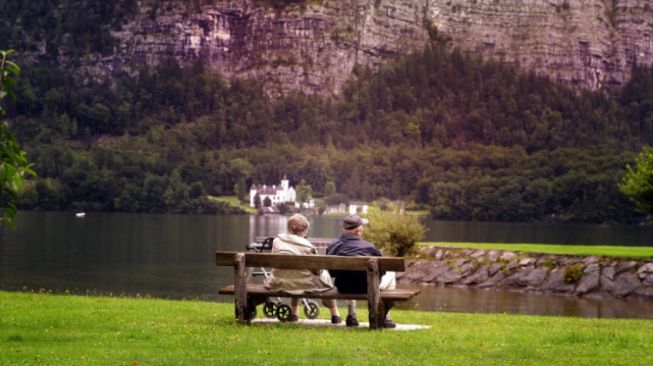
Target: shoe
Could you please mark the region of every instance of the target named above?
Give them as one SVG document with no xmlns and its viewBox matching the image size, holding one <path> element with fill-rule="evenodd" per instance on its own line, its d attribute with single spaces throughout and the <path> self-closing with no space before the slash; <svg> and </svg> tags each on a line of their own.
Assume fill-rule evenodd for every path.
<svg viewBox="0 0 653 366">
<path fill-rule="evenodd" d="M 346 326 L 349 327 L 355 327 L 359 326 L 359 323 L 355 315 L 348 315 L 346 318 Z"/>
<path fill-rule="evenodd" d="M 331 319 L 331 323 L 334 324 L 339 324 L 341 322 L 341 318 L 340 317 L 336 315 L 332 315 Z"/>
<path fill-rule="evenodd" d="M 388 318 L 386 318 L 383 325 L 384 328 L 396 328 L 397 324 L 392 319 Z"/>
<path fill-rule="evenodd" d="M 295 314 L 290 314 L 288 318 L 288 322 L 297 322 L 298 320 L 298 316 Z"/>
</svg>

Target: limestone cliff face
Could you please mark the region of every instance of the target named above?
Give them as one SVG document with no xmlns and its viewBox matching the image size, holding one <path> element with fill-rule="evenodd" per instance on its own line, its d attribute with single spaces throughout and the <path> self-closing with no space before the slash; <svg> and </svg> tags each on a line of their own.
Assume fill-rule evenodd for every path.
<svg viewBox="0 0 653 366">
<path fill-rule="evenodd" d="M 634 63 L 650 65 L 653 60 L 653 2 L 649 0 L 533 0 L 508 1 L 480 0 L 476 1 L 433 1 L 429 7 L 429 17 L 438 28 L 453 38 L 453 43 L 461 48 L 511 62 L 549 76 L 560 82 L 594 89 L 610 86 L 621 86 L 627 79 Z"/>
<path fill-rule="evenodd" d="M 215 0 L 212 5 L 193 6 L 187 1 L 168 1 L 142 0 L 138 13 L 113 34 L 122 41 L 113 55 L 86 63 L 91 74 L 106 74 L 118 70 L 129 70 L 135 62 L 153 64 L 169 56 L 186 63 L 201 58 L 211 67 L 230 77 L 254 78 L 262 82 L 271 95 L 297 90 L 307 93 L 338 94 L 356 64 L 378 66 L 392 56 L 407 53 L 423 46 L 428 39 L 427 24 L 435 25 L 440 33 L 451 37 L 452 47 L 517 64 L 523 68 L 546 74 L 563 83 L 591 89 L 624 85 L 634 64 L 653 64 L 653 0 L 336 0 L 308 1 L 302 5 L 290 5 L 281 10 L 262 5 L 254 0 Z"/>
</svg>

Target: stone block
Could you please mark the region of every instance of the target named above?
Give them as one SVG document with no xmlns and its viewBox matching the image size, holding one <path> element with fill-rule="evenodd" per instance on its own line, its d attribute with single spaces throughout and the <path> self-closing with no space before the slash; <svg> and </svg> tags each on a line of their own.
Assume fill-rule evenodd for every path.
<svg viewBox="0 0 653 366">
<path fill-rule="evenodd" d="M 616 270 L 614 265 L 609 265 L 611 266 L 604 267 L 602 271 L 602 276 L 605 277 L 611 281 L 613 281 L 615 277 L 616 273 Z"/>
<path fill-rule="evenodd" d="M 638 268 L 636 272 L 641 280 L 644 278 L 649 274 L 653 273 L 653 263 L 649 262 L 650 263 L 646 263 Z"/>
<path fill-rule="evenodd" d="M 435 259 L 438 261 L 442 260 L 442 259 L 444 255 L 444 251 L 442 249 L 438 249 L 436 253 L 435 254 Z"/>
<path fill-rule="evenodd" d="M 488 273 L 490 276 L 494 276 L 496 273 L 500 271 L 503 266 L 499 263 L 494 263 L 490 265 L 488 269 Z"/>
<path fill-rule="evenodd" d="M 591 257 L 586 257 L 583 261 L 583 263 L 587 266 L 597 263 L 598 263 L 598 258 L 594 256 L 589 256 Z"/>
<path fill-rule="evenodd" d="M 508 251 L 501 253 L 500 259 L 504 261 L 510 261 L 516 258 L 517 258 L 517 254 L 513 252 Z"/>
<path fill-rule="evenodd" d="M 614 282 L 613 294 L 621 297 L 626 296 L 640 287 L 642 284 L 635 273 L 629 272 L 625 272 L 618 275 Z"/>
<path fill-rule="evenodd" d="M 535 263 L 536 261 L 536 259 L 534 258 L 532 258 L 528 257 L 530 258 L 525 258 L 519 261 L 519 265 L 523 267 L 526 266 L 528 266 Z"/>
<path fill-rule="evenodd" d="M 548 270 L 544 268 L 539 268 L 531 270 L 527 277 L 527 282 L 529 286 L 537 287 L 539 286 L 544 282 L 548 275 Z"/>
<path fill-rule="evenodd" d="M 617 274 L 630 270 L 637 266 L 637 262 L 633 261 L 623 261 L 619 262 L 615 269 Z"/>
<path fill-rule="evenodd" d="M 558 260 L 559 259 L 552 255 L 545 255 L 538 258 L 538 259 L 536 263 L 537 266 L 542 266 L 557 265 Z"/>
<path fill-rule="evenodd" d="M 478 285 L 479 288 L 498 287 L 502 284 L 501 283 L 506 276 L 502 271 L 498 271 L 497 273 L 484 282 Z"/>
<path fill-rule="evenodd" d="M 516 258 L 507 263 L 505 267 L 507 271 L 511 272 L 515 269 L 519 267 L 519 262 Z"/>
<path fill-rule="evenodd" d="M 460 267 L 459 270 L 462 276 L 466 276 L 470 274 L 474 270 L 476 266 L 474 264 L 470 263 L 466 263 Z"/>
<path fill-rule="evenodd" d="M 575 293 L 580 295 L 588 293 L 593 291 L 599 288 L 600 284 L 600 271 L 592 271 L 584 275 L 579 282 L 575 290 Z M 591 264 L 591 266 L 598 266 L 598 264 Z"/>
<path fill-rule="evenodd" d="M 554 292 L 567 293 L 571 293 L 574 289 L 574 285 L 566 283 L 564 279 L 564 270 L 557 268 L 550 272 L 547 278 L 540 287 L 542 290 L 546 290 Z"/>
<path fill-rule="evenodd" d="M 612 294 L 614 290 L 614 280 L 602 274 L 600 277 L 600 282 L 599 286 L 601 291 L 606 292 Z"/>
<path fill-rule="evenodd" d="M 597 263 L 591 263 L 584 268 L 584 273 L 586 274 L 600 271 L 600 265 Z"/>
<path fill-rule="evenodd" d="M 463 284 L 468 285 L 473 285 L 482 283 L 486 281 L 490 278 L 487 270 L 483 267 L 480 268 L 474 273 L 467 277 L 462 281 Z"/>
<path fill-rule="evenodd" d="M 499 251 L 495 250 L 492 250 L 488 252 L 487 257 L 488 261 L 492 263 L 496 262 L 498 258 L 499 258 L 501 253 Z"/>
<path fill-rule="evenodd" d="M 450 270 L 443 273 L 436 278 L 436 282 L 444 284 L 452 284 L 457 282 L 461 280 L 463 277 L 458 271 L 454 270 Z"/>
<path fill-rule="evenodd" d="M 485 251 L 483 250 L 478 250 L 474 252 L 471 255 L 472 258 L 477 258 L 481 257 L 485 255 Z"/>
<path fill-rule="evenodd" d="M 643 278 L 642 283 L 643 285 L 648 286 L 653 286 L 653 274 L 648 274 L 647 276 Z"/>
</svg>

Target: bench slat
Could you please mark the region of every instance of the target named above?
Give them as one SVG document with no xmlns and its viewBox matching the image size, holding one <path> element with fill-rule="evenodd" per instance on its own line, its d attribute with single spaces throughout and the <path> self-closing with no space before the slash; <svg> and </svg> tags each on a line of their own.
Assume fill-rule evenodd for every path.
<svg viewBox="0 0 653 366">
<path fill-rule="evenodd" d="M 367 300 L 367 293 L 353 294 L 343 294 L 333 290 L 320 293 L 298 294 L 289 294 L 282 291 L 272 291 L 267 289 L 261 284 L 247 284 L 247 293 L 250 295 L 258 295 L 274 297 L 307 298 L 332 299 L 342 299 Z M 382 290 L 380 293 L 381 298 L 385 300 L 400 301 L 405 301 L 420 293 L 420 289 L 395 289 L 393 290 Z M 229 285 L 219 290 L 219 294 L 234 294 L 234 285 Z"/>
<path fill-rule="evenodd" d="M 290 269 L 306 269 L 313 270 L 322 269 L 345 270 L 352 270 L 365 271 L 369 258 L 378 258 L 379 271 L 396 271 L 401 272 L 405 270 L 405 263 L 404 258 L 392 257 L 346 257 L 342 256 L 308 255 L 304 256 L 262 253 L 245 253 L 245 262 L 247 267 L 264 267 Z M 224 252 L 218 251 L 216 254 L 216 264 L 219 266 L 234 266 L 234 257 L 238 252 Z"/>
</svg>

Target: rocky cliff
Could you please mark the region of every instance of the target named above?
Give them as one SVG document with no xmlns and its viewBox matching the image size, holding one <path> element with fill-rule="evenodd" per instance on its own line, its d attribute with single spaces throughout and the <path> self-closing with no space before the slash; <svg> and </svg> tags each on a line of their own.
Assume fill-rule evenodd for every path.
<svg viewBox="0 0 653 366">
<path fill-rule="evenodd" d="M 121 40 L 113 55 L 104 58 L 90 57 L 86 64 L 90 72 L 97 75 L 130 69 L 134 62 L 156 63 L 168 56 L 187 63 L 202 57 L 213 68 L 230 77 L 236 76 L 260 80 L 271 95 L 297 90 L 307 93 L 338 94 L 356 65 L 378 66 L 389 58 L 422 47 L 429 38 L 428 27 L 436 27 L 440 34 L 451 38 L 452 47 L 517 64 L 523 68 L 546 74 L 563 83 L 593 89 L 624 84 L 633 65 L 653 63 L 653 0 L 331 0 L 296 2 L 282 8 L 269 6 L 268 2 L 251 0 L 217 0 L 208 5 L 179 1 L 141 0 L 137 14 L 130 18 L 114 36 Z"/>
</svg>

